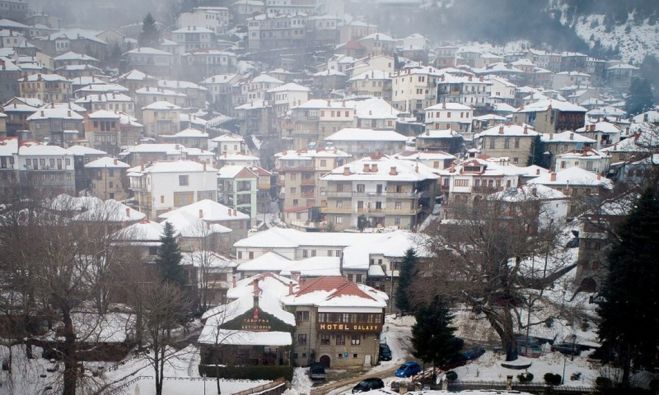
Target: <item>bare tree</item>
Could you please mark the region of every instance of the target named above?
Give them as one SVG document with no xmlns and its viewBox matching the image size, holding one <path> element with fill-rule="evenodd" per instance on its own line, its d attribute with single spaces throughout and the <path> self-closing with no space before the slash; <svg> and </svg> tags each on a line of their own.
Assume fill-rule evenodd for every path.
<svg viewBox="0 0 659 395">
<path fill-rule="evenodd" d="M 176 351 L 176 342 L 175 329 L 179 327 L 185 315 L 186 305 L 183 294 L 177 287 L 167 283 L 152 284 L 145 292 L 144 305 L 144 323 L 148 337 L 148 352 L 145 356 L 154 370 L 156 395 L 161 395 L 163 390 L 164 372 L 165 366 L 179 356 Z"/>
<path fill-rule="evenodd" d="M 451 209 L 454 219 L 435 223 L 428 231 L 431 235 L 429 248 L 434 252 L 435 257 L 427 273 L 416 281 L 412 289 L 412 295 L 419 299 L 426 299 L 435 295 L 441 295 L 470 307 L 477 313 L 482 313 L 499 337 L 508 360 L 517 359 L 516 329 L 531 324 L 522 322 L 520 310 L 529 307 L 529 296 L 528 290 L 540 291 L 548 287 L 558 278 L 573 269 L 575 265 L 571 262 L 558 261 L 539 270 L 529 269 L 529 262 L 535 262 L 536 257 L 545 257 L 556 249 L 561 243 L 559 226 L 552 223 L 540 227 L 538 221 L 542 216 L 543 205 L 523 202 L 512 206 L 493 200 L 485 200 L 474 206 L 452 204 Z"/>
</svg>

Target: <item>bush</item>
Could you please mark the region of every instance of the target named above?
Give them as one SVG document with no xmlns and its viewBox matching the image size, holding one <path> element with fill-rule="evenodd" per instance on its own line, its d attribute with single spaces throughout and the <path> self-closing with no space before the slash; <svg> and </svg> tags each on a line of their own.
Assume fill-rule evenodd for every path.
<svg viewBox="0 0 659 395">
<path fill-rule="evenodd" d="M 612 387 L 612 380 L 609 378 L 601 376 L 597 377 L 595 382 L 597 387 L 600 388 L 608 388 Z"/>
<path fill-rule="evenodd" d="M 529 383 L 533 380 L 534 376 L 533 374 L 529 372 L 524 372 L 526 373 L 522 373 L 517 376 L 519 382 L 522 383 Z"/>
<path fill-rule="evenodd" d="M 558 374 L 550 373 L 545 373 L 544 378 L 545 382 L 550 385 L 560 385 L 562 380 L 562 376 Z"/>
<path fill-rule="evenodd" d="M 446 373 L 446 379 L 449 381 L 456 381 L 458 377 L 457 373 L 454 371 L 450 371 Z"/>
</svg>

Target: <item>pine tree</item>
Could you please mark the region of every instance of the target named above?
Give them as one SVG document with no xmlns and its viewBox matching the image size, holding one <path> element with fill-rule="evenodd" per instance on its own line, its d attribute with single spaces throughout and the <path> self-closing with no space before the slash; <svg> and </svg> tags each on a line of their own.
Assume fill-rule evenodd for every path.
<svg viewBox="0 0 659 395">
<path fill-rule="evenodd" d="M 659 346 L 659 296 L 656 291 L 659 287 L 659 242 L 659 201 L 655 187 L 644 192 L 633 211 L 619 229 L 620 242 L 616 244 L 609 255 L 609 272 L 601 293 L 604 299 L 599 308 L 599 313 L 602 319 L 599 326 L 599 335 L 604 348 L 623 369 L 623 385 L 628 385 L 631 369 L 643 367 L 651 371 L 656 361 L 656 351 Z"/>
<path fill-rule="evenodd" d="M 411 310 L 411 305 L 409 295 L 409 290 L 417 261 L 416 252 L 411 248 L 406 251 L 406 253 L 401 265 L 398 282 L 398 286 L 396 290 L 396 307 L 402 312 L 407 312 Z"/>
<path fill-rule="evenodd" d="M 415 349 L 414 356 L 426 362 L 430 362 L 435 366 L 441 366 L 453 360 L 463 344 L 459 339 L 453 336 L 455 328 L 451 326 L 453 315 L 451 314 L 445 301 L 435 296 L 430 304 L 422 306 L 418 309 L 415 315 L 416 322 L 412 329 L 412 343 Z"/>
<path fill-rule="evenodd" d="M 155 262 L 161 276 L 162 282 L 171 283 L 182 288 L 185 284 L 185 274 L 180 264 L 182 257 L 175 237 L 174 236 L 174 227 L 168 222 L 166 222 L 163 235 L 161 237 L 161 245 Z"/>
<path fill-rule="evenodd" d="M 142 31 L 139 37 L 139 42 L 140 46 L 145 47 L 154 47 L 158 46 L 159 42 L 159 38 L 160 34 L 156 25 L 156 22 L 151 13 L 148 13 L 143 20 L 142 27 Z"/>
<path fill-rule="evenodd" d="M 632 80 L 628 97 L 625 104 L 625 111 L 631 115 L 636 115 L 652 108 L 653 102 L 653 96 L 650 84 L 647 79 L 636 78 Z"/>
</svg>

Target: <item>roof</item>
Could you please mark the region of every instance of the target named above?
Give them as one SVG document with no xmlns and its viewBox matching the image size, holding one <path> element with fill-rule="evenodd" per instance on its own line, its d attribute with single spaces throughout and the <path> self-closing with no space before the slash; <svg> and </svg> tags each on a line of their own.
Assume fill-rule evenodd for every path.
<svg viewBox="0 0 659 395">
<path fill-rule="evenodd" d="M 321 246 L 328 247 L 343 248 L 354 243 L 367 243 L 377 239 L 379 234 L 373 233 L 355 233 L 333 232 L 305 232 L 294 229 L 274 227 L 269 229 L 251 234 L 251 235 L 234 243 L 234 247 L 239 248 L 277 248 L 282 249 L 293 248 L 297 248 L 301 246 Z"/>
<path fill-rule="evenodd" d="M 458 103 L 452 103 L 448 102 L 450 103 L 439 103 L 432 106 L 426 108 L 425 111 L 429 111 L 430 110 L 434 111 L 437 110 L 458 110 L 462 111 L 467 110 L 473 110 L 470 106 Z"/>
<path fill-rule="evenodd" d="M 160 239 L 164 233 L 164 225 L 160 223 L 144 219 L 139 222 L 133 224 L 117 231 L 112 236 L 114 241 L 129 241 L 133 243 L 148 243 L 148 245 L 159 246 L 161 243 Z"/>
<path fill-rule="evenodd" d="M 126 222 L 139 221 L 145 219 L 146 215 L 138 211 L 133 209 L 118 201 L 111 199 L 104 201 L 97 199 L 92 199 L 83 212 L 73 217 L 73 220 L 84 222 Z"/>
<path fill-rule="evenodd" d="M 25 77 L 19 79 L 19 81 L 24 82 L 34 82 L 44 80 L 42 81 L 53 82 L 57 81 L 64 82 L 69 82 L 68 79 L 58 74 L 44 74 L 39 73 L 35 74 L 32 74 Z"/>
<path fill-rule="evenodd" d="M 345 248 L 343 252 L 343 269 L 366 270 L 370 267 L 370 259 L 371 255 L 377 255 L 392 258 L 401 258 L 405 256 L 408 249 L 414 249 L 418 257 L 431 257 L 432 253 L 429 248 L 429 240 L 426 235 L 419 233 L 414 233 L 407 231 L 398 230 L 393 232 L 385 233 L 381 233 L 368 243 L 355 243 Z"/>
<path fill-rule="evenodd" d="M 359 74 L 349 79 L 349 81 L 370 80 L 380 80 L 391 79 L 390 73 L 380 70 L 371 70 Z"/>
<path fill-rule="evenodd" d="M 98 110 L 88 115 L 90 119 L 118 119 L 121 117 L 120 114 L 114 111 L 102 110 Z"/>
<path fill-rule="evenodd" d="M 271 93 L 280 92 L 296 91 L 301 92 L 308 92 L 311 90 L 310 89 L 304 86 L 294 83 L 291 82 L 274 88 L 269 89 L 267 92 Z"/>
<path fill-rule="evenodd" d="M 242 136 L 235 134 L 229 133 L 227 133 L 213 138 L 211 141 L 216 142 L 244 142 L 244 138 Z"/>
<path fill-rule="evenodd" d="M 197 341 L 202 344 L 214 344 L 219 341 L 222 345 L 268 346 L 288 346 L 292 345 L 292 337 L 290 332 L 272 331 L 257 332 L 240 330 L 220 329 L 214 325 L 205 325 Z"/>
<path fill-rule="evenodd" d="M 603 187 L 607 189 L 611 189 L 614 186 L 612 181 L 597 174 L 577 167 L 572 167 L 553 173 L 548 173 L 542 174 L 536 178 L 529 180 L 527 184 L 541 184 L 549 186 L 553 185 L 568 186 L 596 186 Z M 551 179 L 555 174 L 555 180 Z"/>
<path fill-rule="evenodd" d="M 105 156 L 107 157 L 100 158 L 85 164 L 84 168 L 129 168 L 130 166 L 126 163 L 114 158 Z"/>
<path fill-rule="evenodd" d="M 452 138 L 463 138 L 463 136 L 457 132 L 453 130 L 449 129 L 442 130 L 438 129 L 436 130 L 426 130 L 425 132 L 418 135 L 417 138 L 422 139 L 431 139 Z"/>
<path fill-rule="evenodd" d="M 545 133 L 541 134 L 541 141 L 545 143 L 580 143 L 593 144 L 597 141 L 581 134 L 568 131 L 566 131 L 559 133 Z"/>
<path fill-rule="evenodd" d="M 367 157 L 354 161 L 332 170 L 330 173 L 321 179 L 331 181 L 365 180 L 376 181 L 380 180 L 389 181 L 416 182 L 431 179 L 437 179 L 438 177 L 431 168 L 422 163 L 413 162 L 408 160 L 397 159 L 393 157 L 385 156 L 377 159 Z"/>
<path fill-rule="evenodd" d="M 213 234 L 232 233 L 231 229 L 219 224 L 212 224 L 208 222 L 203 217 L 203 213 L 193 213 L 183 210 L 173 210 L 168 213 L 165 219 L 160 223 L 164 224 L 169 222 L 182 238 L 203 238 Z M 163 218 L 164 214 L 159 217 Z"/>
<path fill-rule="evenodd" d="M 510 202 L 516 202 L 532 200 L 544 200 L 567 199 L 567 195 L 557 190 L 541 184 L 537 184 L 533 185 L 526 185 L 519 187 L 506 189 L 488 196 L 489 199 Z"/>
<path fill-rule="evenodd" d="M 168 52 L 153 48 L 149 47 L 139 47 L 126 52 L 126 54 L 138 54 L 155 55 L 172 56 L 172 54 Z"/>
<path fill-rule="evenodd" d="M 284 84 L 284 82 L 276 78 L 270 76 L 264 73 L 263 73 L 251 80 L 252 83 L 261 83 L 280 84 Z"/>
<path fill-rule="evenodd" d="M 474 137 L 478 138 L 486 136 L 517 136 L 530 137 L 537 136 L 540 134 L 534 130 L 530 126 L 526 125 L 500 125 L 487 129 L 482 132 L 475 135 Z"/>
<path fill-rule="evenodd" d="M 71 51 L 70 51 L 63 54 L 57 56 L 52 59 L 56 61 L 77 60 L 92 61 L 96 62 L 99 60 L 95 58 L 85 54 L 81 54 Z"/>
<path fill-rule="evenodd" d="M 607 122 L 603 121 L 601 122 L 597 122 L 593 124 L 588 124 L 585 126 L 576 130 L 576 131 L 581 133 L 588 132 L 590 127 L 594 127 L 594 131 L 601 132 L 607 134 L 620 134 L 621 130 L 614 124 Z"/>
<path fill-rule="evenodd" d="M 370 98 L 368 99 L 348 102 L 348 105 L 355 107 L 355 114 L 357 118 L 366 119 L 397 119 L 397 117 L 400 112 L 394 108 L 386 101 L 380 98 Z"/>
<path fill-rule="evenodd" d="M 564 101 L 549 99 L 545 99 L 530 104 L 525 106 L 518 110 L 518 112 L 539 112 L 546 111 L 550 108 L 555 109 L 559 111 L 566 112 L 587 112 L 587 109 L 578 105 Z"/>
<path fill-rule="evenodd" d="M 73 154 L 74 155 L 80 156 L 85 155 L 107 155 L 107 152 L 93 148 L 80 145 L 75 145 L 67 148 L 67 150 Z"/>
<path fill-rule="evenodd" d="M 176 209 L 160 215 L 159 218 L 163 219 L 167 219 L 176 214 L 182 212 L 189 214 L 198 218 L 201 217 L 205 221 L 210 222 L 240 220 L 249 219 L 249 215 L 230 208 L 210 199 L 205 199 Z"/>
<path fill-rule="evenodd" d="M 202 131 L 194 128 L 187 128 L 183 130 L 178 132 L 173 135 L 169 136 L 163 136 L 161 137 L 178 138 L 188 137 L 203 138 L 208 138 L 208 133 Z"/>
<path fill-rule="evenodd" d="M 369 129 L 349 128 L 345 128 L 336 132 L 325 138 L 325 141 L 383 141 L 406 142 L 408 138 L 401 134 L 391 130 L 377 130 Z"/>
<path fill-rule="evenodd" d="M 288 150 L 274 154 L 277 159 L 288 160 L 309 160 L 316 157 L 321 158 L 349 158 L 351 155 L 339 150 L 334 148 L 330 149 L 306 150 Z"/>
<path fill-rule="evenodd" d="M 283 303 L 287 305 L 310 305 L 320 307 L 341 307 L 358 308 L 362 307 L 380 309 L 386 307 L 388 298 L 387 295 L 370 287 L 352 282 L 341 276 L 329 276 L 327 277 L 321 277 L 305 282 L 298 291 L 291 295 L 286 296 L 282 298 Z"/>
<path fill-rule="evenodd" d="M 453 155 L 442 151 L 404 151 L 390 156 L 396 159 L 409 160 L 415 161 L 416 160 L 453 160 L 457 158 Z"/>
<path fill-rule="evenodd" d="M 169 110 L 180 110 L 181 108 L 180 106 L 170 103 L 166 101 L 156 101 L 142 108 L 142 110 L 166 111 Z"/>
<path fill-rule="evenodd" d="M 206 164 L 188 160 L 179 160 L 175 161 L 162 161 L 154 162 L 143 170 L 139 167 L 135 167 L 129 170 L 129 172 L 136 173 L 178 173 L 201 172 L 216 172 L 217 170 L 209 165 Z"/>
<path fill-rule="evenodd" d="M 35 144 L 25 145 L 20 146 L 18 151 L 19 155 L 34 156 L 70 156 L 73 154 L 65 149 L 61 147 L 55 145 Z"/>
</svg>

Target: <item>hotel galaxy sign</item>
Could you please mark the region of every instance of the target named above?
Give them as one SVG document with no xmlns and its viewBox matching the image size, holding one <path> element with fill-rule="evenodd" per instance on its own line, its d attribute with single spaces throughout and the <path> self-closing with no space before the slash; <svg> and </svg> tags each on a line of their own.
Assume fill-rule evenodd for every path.
<svg viewBox="0 0 659 395">
<path fill-rule="evenodd" d="M 350 332 L 373 333 L 377 333 L 381 332 L 382 328 L 382 324 L 374 324 L 352 323 L 319 323 L 318 326 L 319 331 L 344 332 Z"/>
</svg>

